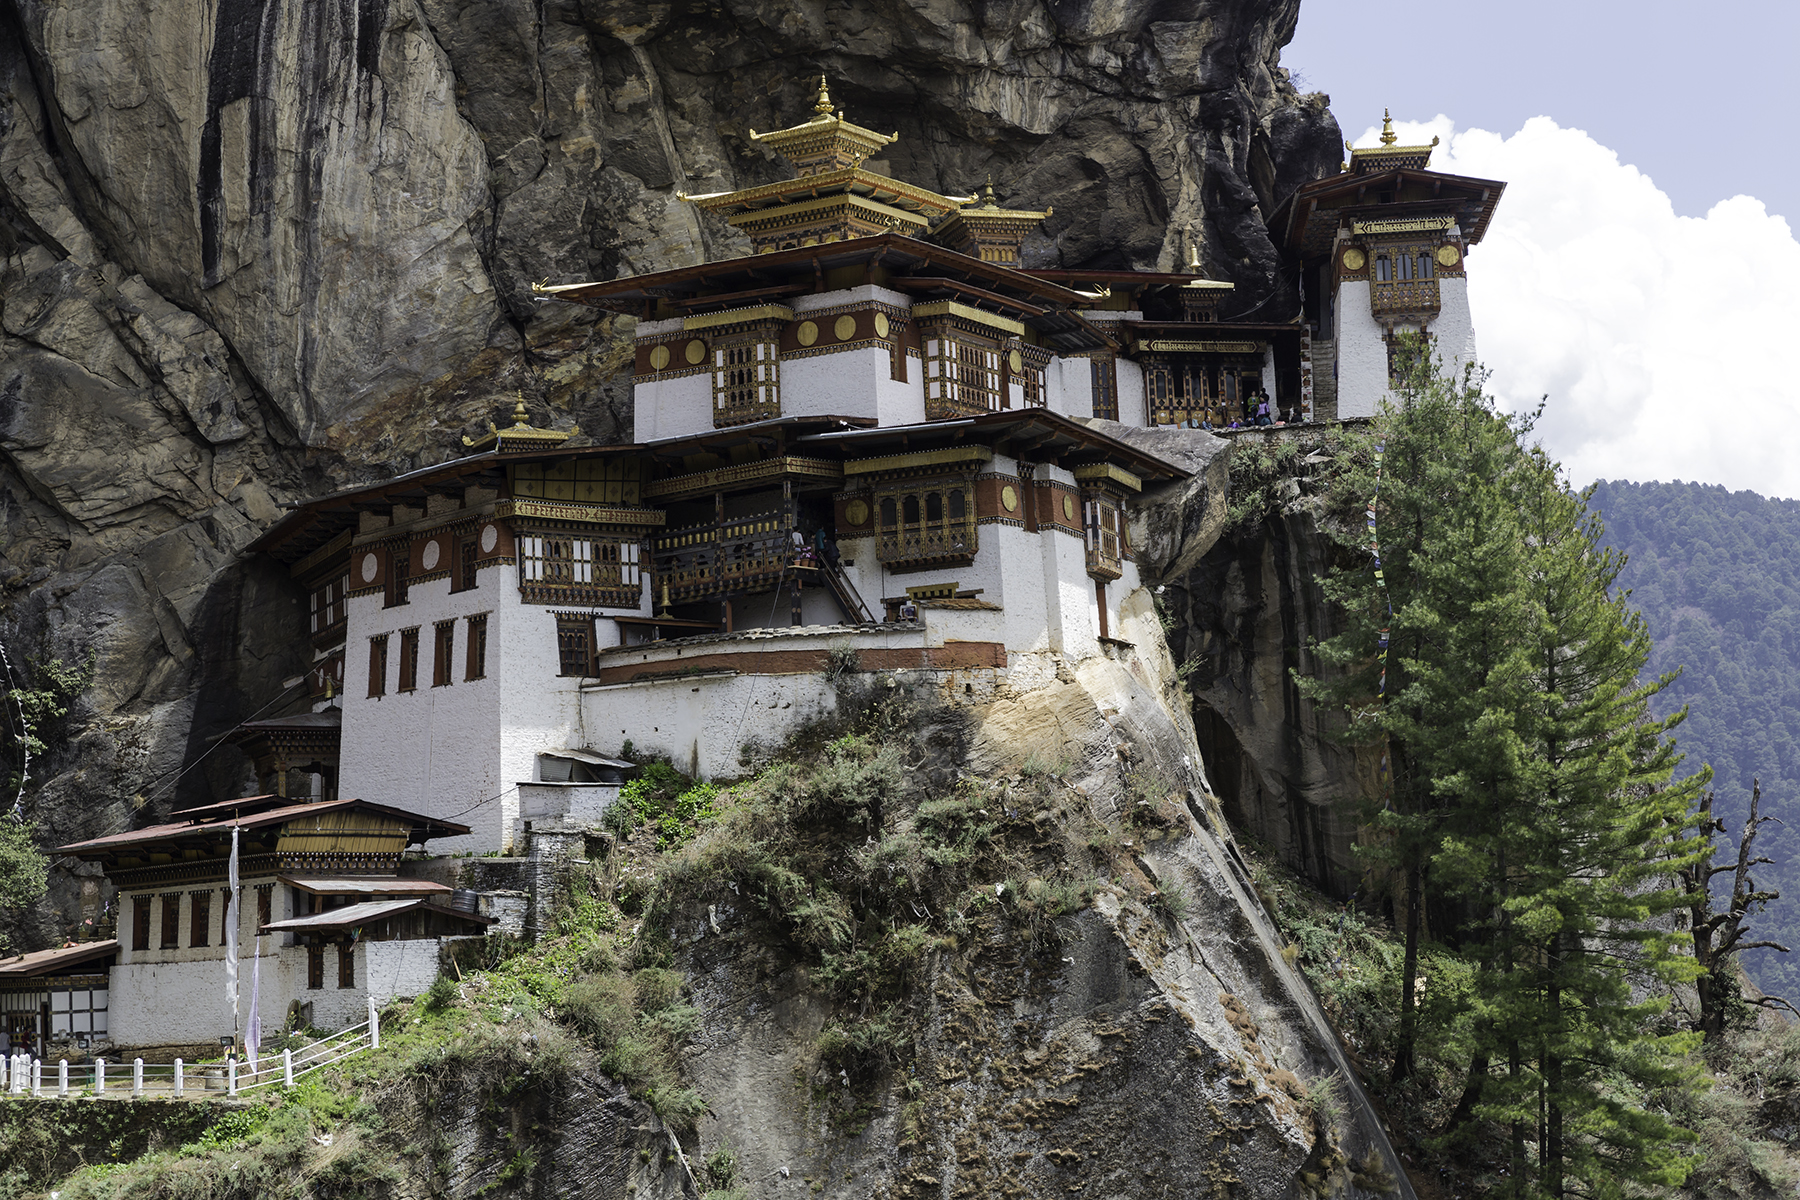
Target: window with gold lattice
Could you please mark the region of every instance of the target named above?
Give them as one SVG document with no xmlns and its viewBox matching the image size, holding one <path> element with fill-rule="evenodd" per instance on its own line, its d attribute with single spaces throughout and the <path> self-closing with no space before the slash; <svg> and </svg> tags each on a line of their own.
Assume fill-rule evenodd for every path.
<svg viewBox="0 0 1800 1200">
<path fill-rule="evenodd" d="M 1124 515 L 1117 498 L 1100 489 L 1083 489 L 1084 529 L 1087 571 L 1091 577 L 1103 580 L 1120 578 L 1125 551 Z"/>
<path fill-rule="evenodd" d="M 972 478 L 958 477 L 897 481 L 878 485 L 875 500 L 878 562 L 894 566 L 948 565 L 972 560 L 979 546 Z"/>
<path fill-rule="evenodd" d="M 1046 404 L 1045 372 L 1050 356 L 1048 352 L 1038 347 L 1027 345 L 1016 346 L 1008 352 L 1008 366 L 1013 377 L 1021 386 L 1021 407 L 1042 407 Z"/>
<path fill-rule="evenodd" d="M 976 415 L 1006 407 L 1006 397 L 1002 388 L 1001 351 L 998 343 L 961 329 L 937 327 L 926 330 L 924 341 L 925 358 L 926 416 L 930 420 Z"/>
<path fill-rule="evenodd" d="M 641 596 L 641 543 L 636 539 L 608 538 L 549 532 L 530 532 L 517 538 L 521 596 L 528 603 L 574 603 L 635 608 Z"/>
<path fill-rule="evenodd" d="M 712 343 L 714 410 L 714 427 L 723 427 L 780 416 L 778 343 L 772 330 L 719 338 Z"/>
</svg>

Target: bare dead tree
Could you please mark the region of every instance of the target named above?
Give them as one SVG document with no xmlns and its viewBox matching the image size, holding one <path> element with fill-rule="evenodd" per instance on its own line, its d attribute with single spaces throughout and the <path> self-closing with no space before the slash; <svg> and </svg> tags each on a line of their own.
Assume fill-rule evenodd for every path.
<svg viewBox="0 0 1800 1200">
<path fill-rule="evenodd" d="M 1728 1003 L 1734 994 L 1741 994 L 1732 957 L 1754 949 L 1773 949 L 1787 954 L 1790 948 L 1770 940 L 1747 940 L 1746 921 L 1781 894 L 1773 889 L 1757 889 L 1750 871 L 1754 866 L 1773 863 L 1769 857 L 1754 854 L 1755 841 L 1764 823 L 1781 823 L 1778 818 L 1760 814 L 1760 779 L 1754 781 L 1749 814 L 1737 844 L 1735 860 L 1719 866 L 1712 863 L 1718 847 L 1713 837 L 1727 832 L 1724 820 L 1713 815 L 1714 792 L 1707 791 L 1700 802 L 1698 827 L 1707 840 L 1707 852 L 1692 865 L 1678 872 L 1689 899 L 1694 955 L 1702 971 L 1696 980 L 1698 1011 L 1696 1027 L 1710 1043 L 1723 1034 Z M 1743 998 L 1752 1005 L 1770 1008 L 1783 1008 L 1800 1016 L 1800 1011 L 1782 997 L 1760 995 Z M 1722 908 L 1714 911 L 1713 878 L 1720 875 L 1731 875 L 1732 889 Z"/>
</svg>

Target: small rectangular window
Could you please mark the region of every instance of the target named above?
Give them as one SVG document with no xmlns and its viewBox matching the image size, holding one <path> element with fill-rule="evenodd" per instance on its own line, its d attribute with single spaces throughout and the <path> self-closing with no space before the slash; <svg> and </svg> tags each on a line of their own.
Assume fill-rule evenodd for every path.
<svg viewBox="0 0 1800 1200">
<path fill-rule="evenodd" d="M 1118 400 L 1116 382 L 1116 367 L 1113 359 L 1096 355 L 1092 360 L 1092 416 L 1099 419 L 1118 420 Z"/>
<path fill-rule="evenodd" d="M 449 686 L 452 682 L 452 663 L 455 620 L 437 622 L 434 629 L 433 687 Z"/>
<path fill-rule="evenodd" d="M 461 539 L 458 545 L 458 567 L 456 581 L 456 591 L 474 590 L 478 585 L 478 552 L 476 538 Z"/>
<path fill-rule="evenodd" d="M 151 911 L 152 898 L 148 896 L 139 896 L 132 899 L 132 942 L 131 947 L 133 951 L 147 951 L 150 947 Z"/>
<path fill-rule="evenodd" d="M 307 946 L 308 964 L 308 974 L 307 989 L 312 990 L 318 990 L 324 988 L 324 946 L 315 944 Z"/>
<path fill-rule="evenodd" d="M 211 896 L 211 891 L 197 891 L 189 894 L 190 908 L 190 947 L 205 947 L 209 945 Z"/>
<path fill-rule="evenodd" d="M 351 943 L 338 946 L 338 988 L 343 989 L 349 989 L 354 987 L 354 947 Z"/>
<path fill-rule="evenodd" d="M 419 629 L 415 627 L 400 631 L 400 647 L 399 680 L 396 690 L 400 692 L 416 691 L 419 650 Z"/>
<path fill-rule="evenodd" d="M 220 944 L 226 946 L 229 942 L 229 933 L 232 921 L 236 919 L 233 909 L 233 895 L 229 888 L 222 888 Z"/>
<path fill-rule="evenodd" d="M 487 634 L 487 616 L 483 614 L 469 617 L 466 638 L 466 680 L 481 679 L 485 677 L 485 665 Z"/>
<path fill-rule="evenodd" d="M 179 927 L 180 896 L 177 892 L 161 895 L 160 948 L 167 949 L 178 948 Z"/>
<path fill-rule="evenodd" d="M 370 637 L 369 655 L 368 697 L 381 697 L 385 692 L 387 668 L 388 634 Z"/>
<path fill-rule="evenodd" d="M 272 921 L 272 896 L 274 885 L 260 885 L 256 890 L 257 894 L 257 930 Z"/>
<path fill-rule="evenodd" d="M 403 541 L 387 546 L 387 561 L 388 569 L 385 584 L 385 608 L 407 604 L 408 600 L 409 545 Z"/>
<path fill-rule="evenodd" d="M 560 668 L 560 674 L 564 676 L 584 676 L 590 674 L 594 622 L 591 618 L 559 617 L 557 621 L 557 638 Z"/>
</svg>

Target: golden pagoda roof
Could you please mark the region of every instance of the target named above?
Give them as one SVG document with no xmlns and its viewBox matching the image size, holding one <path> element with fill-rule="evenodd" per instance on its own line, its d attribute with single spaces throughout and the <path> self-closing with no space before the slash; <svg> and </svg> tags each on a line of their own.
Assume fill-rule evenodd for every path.
<svg viewBox="0 0 1800 1200">
<path fill-rule="evenodd" d="M 1417 146 L 1401 146 L 1394 144 L 1399 140 L 1392 127 L 1392 120 L 1388 110 L 1384 109 L 1383 128 L 1380 147 L 1356 148 L 1346 141 L 1345 145 L 1350 154 L 1349 173 L 1362 174 L 1402 168 L 1417 170 L 1427 169 L 1432 151 L 1440 142 L 1435 135 L 1429 145 Z"/>
<path fill-rule="evenodd" d="M 850 194 L 875 203 L 916 214 L 928 221 L 957 210 L 958 200 L 856 165 L 837 170 L 770 183 L 736 191 L 701 194 L 677 193 L 679 198 L 720 216 L 729 218 L 755 209 L 772 209 L 832 195 Z"/>
<path fill-rule="evenodd" d="M 549 449 L 559 445 L 580 432 L 579 425 L 567 431 L 539 429 L 531 426 L 521 391 L 517 396 L 512 426 L 504 429 L 497 428 L 491 420 L 488 424 L 489 433 L 477 439 L 462 437 L 463 446 L 478 450 L 491 448 L 501 453 Z"/>
<path fill-rule="evenodd" d="M 749 129 L 750 140 L 779 151 L 791 159 L 812 157 L 833 149 L 860 159 L 898 140 L 899 134 L 884 135 L 845 120 L 841 109 L 834 114 L 825 77 L 821 75 L 814 116 L 806 122 L 786 129 L 764 133 Z"/>
</svg>

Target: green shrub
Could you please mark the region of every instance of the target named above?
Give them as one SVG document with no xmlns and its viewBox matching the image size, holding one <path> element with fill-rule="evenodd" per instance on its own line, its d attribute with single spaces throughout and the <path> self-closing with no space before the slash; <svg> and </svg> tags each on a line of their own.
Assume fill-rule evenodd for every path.
<svg viewBox="0 0 1800 1200">
<path fill-rule="evenodd" d="M 449 976 L 438 976 L 420 998 L 423 1009 L 428 1013 L 438 1012 L 448 1008 L 459 999 L 460 993 L 457 984 Z"/>
</svg>

